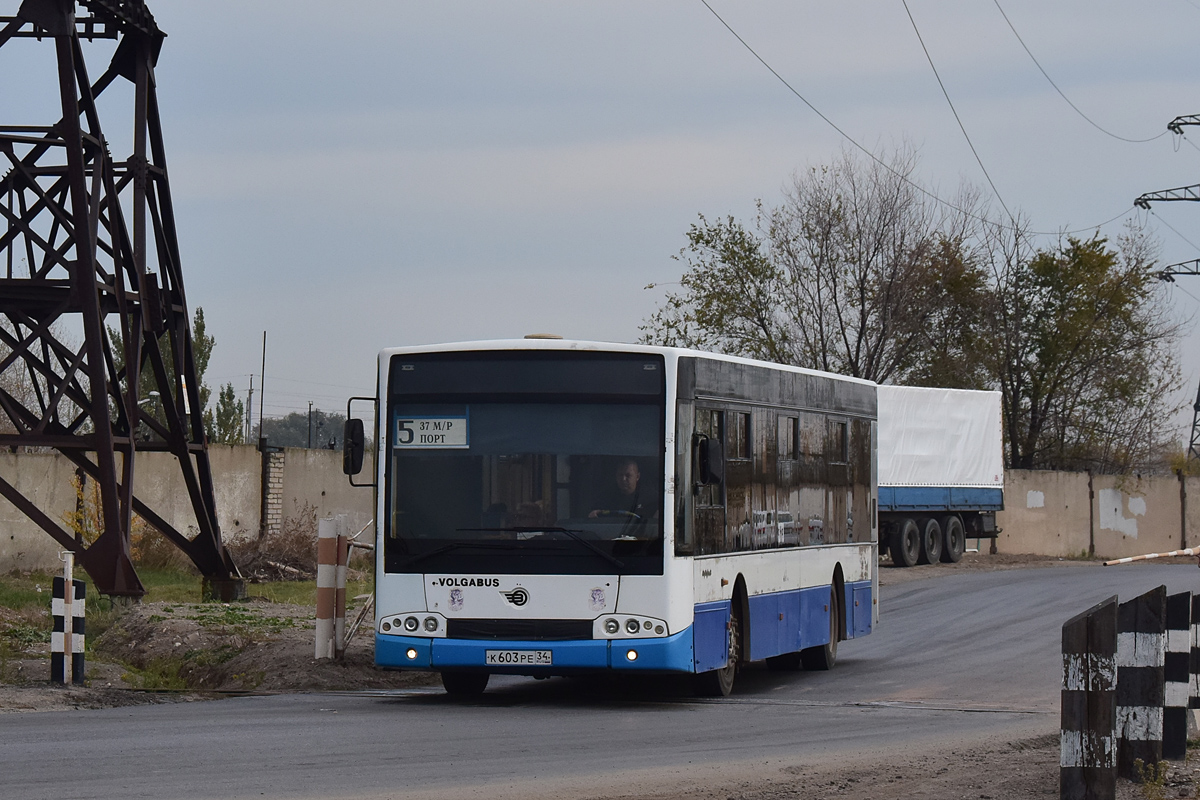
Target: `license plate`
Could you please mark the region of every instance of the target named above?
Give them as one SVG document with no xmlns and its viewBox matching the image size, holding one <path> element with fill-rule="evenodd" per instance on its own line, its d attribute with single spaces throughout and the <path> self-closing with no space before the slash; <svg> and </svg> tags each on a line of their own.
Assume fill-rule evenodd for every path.
<svg viewBox="0 0 1200 800">
<path fill-rule="evenodd" d="M 527 665 L 540 666 L 552 666 L 552 651 L 548 650 L 486 650 L 485 655 L 485 664 L 501 666 L 523 666 Z"/>
</svg>

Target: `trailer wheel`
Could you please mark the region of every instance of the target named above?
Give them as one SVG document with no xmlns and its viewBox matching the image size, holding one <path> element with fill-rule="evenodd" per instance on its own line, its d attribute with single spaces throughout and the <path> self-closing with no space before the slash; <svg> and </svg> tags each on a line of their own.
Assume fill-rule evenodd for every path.
<svg viewBox="0 0 1200 800">
<path fill-rule="evenodd" d="M 490 677 L 488 673 L 443 671 L 441 675 L 443 686 L 448 695 L 460 697 L 474 697 L 483 694 Z"/>
<path fill-rule="evenodd" d="M 941 526 L 935 518 L 926 518 L 917 522 L 921 532 L 920 539 L 920 563 L 936 564 L 941 560 L 943 539 Z"/>
<path fill-rule="evenodd" d="M 903 518 L 893 531 L 890 540 L 889 548 L 894 566 L 911 567 L 917 564 L 921 549 L 920 540 L 920 532 L 915 521 L 910 518 Z"/>
<path fill-rule="evenodd" d="M 804 649 L 800 652 L 801 662 L 806 670 L 828 670 L 832 669 L 836 660 L 840 630 L 840 605 L 837 591 L 835 587 L 831 587 L 830 604 L 829 608 L 830 634 L 829 643 Z"/>
<path fill-rule="evenodd" d="M 941 561 L 948 563 L 957 563 L 962 557 L 965 547 L 965 531 L 961 519 L 956 515 L 950 515 L 943 518 L 941 522 L 944 540 L 944 545 L 941 555 Z"/>
<path fill-rule="evenodd" d="M 731 608 L 728 632 L 728 659 L 724 667 L 695 675 L 693 681 L 695 695 L 707 697 L 722 697 L 731 695 L 741 655 L 741 614 L 736 594 Z"/>
</svg>

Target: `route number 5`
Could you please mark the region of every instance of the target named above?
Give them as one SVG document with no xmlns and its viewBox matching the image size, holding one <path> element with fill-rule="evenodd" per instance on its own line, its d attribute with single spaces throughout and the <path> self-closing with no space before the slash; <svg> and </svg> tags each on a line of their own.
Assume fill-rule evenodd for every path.
<svg viewBox="0 0 1200 800">
<path fill-rule="evenodd" d="M 398 443 L 403 445 L 410 444 L 414 441 L 415 432 L 409 427 L 415 420 L 404 420 L 402 419 L 397 421 L 397 427 Z"/>
</svg>

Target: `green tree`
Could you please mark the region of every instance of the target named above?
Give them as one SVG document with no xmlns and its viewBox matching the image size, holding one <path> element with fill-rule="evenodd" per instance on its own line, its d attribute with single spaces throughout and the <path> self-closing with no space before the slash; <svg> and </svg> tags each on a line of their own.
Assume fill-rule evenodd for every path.
<svg viewBox="0 0 1200 800">
<path fill-rule="evenodd" d="M 261 425 L 261 429 L 267 437 L 270 445 L 288 447 L 309 447 L 310 429 L 312 448 L 317 449 L 329 448 L 332 441 L 335 446 L 340 444 L 345 418 L 343 414 L 335 412 L 330 413 L 313 408 L 311 418 L 307 412 L 292 412 L 281 417 L 267 418 Z"/>
<path fill-rule="evenodd" d="M 242 444 L 244 433 L 244 404 L 236 398 L 232 383 L 227 383 L 219 392 L 218 399 L 214 415 L 206 410 L 206 429 L 208 418 L 212 416 L 212 429 L 209 435 L 209 441 L 214 443 L 229 444 Z"/>
<path fill-rule="evenodd" d="M 1180 381 L 1175 352 L 1180 326 L 1167 313 L 1160 284 L 1153 273 L 1155 248 L 1142 229 L 1130 228 L 1113 247 L 1098 234 L 1086 240 L 1069 237 L 1053 246 L 1035 250 L 1018 234 L 995 246 L 993 301 L 991 308 L 989 346 L 983 349 L 993 380 L 1002 392 L 1008 461 L 1011 468 L 1092 469 L 1101 472 L 1123 472 L 1148 463 L 1171 432 L 1161 422 L 1175 411 L 1168 398 Z"/>
<path fill-rule="evenodd" d="M 212 393 L 204 378 L 216 339 L 207 333 L 202 307 L 197 307 L 192 321 L 192 343 L 194 363 L 199 386 L 198 391 L 206 435 L 211 441 L 214 435 L 213 418 L 207 407 Z M 144 413 L 151 415 L 162 425 L 166 426 L 166 416 L 161 404 L 162 400 L 158 379 L 150 365 L 146 362 L 139 374 L 137 398 Z M 158 339 L 159 350 L 163 361 L 167 379 L 173 387 L 176 383 L 174 361 L 170 352 L 171 343 L 169 335 L 165 334 Z M 107 333 L 111 343 L 116 369 L 124 370 L 125 353 L 121 331 L 108 326 Z M 149 432 L 144 426 L 138 436 L 148 436 Z"/>
</svg>

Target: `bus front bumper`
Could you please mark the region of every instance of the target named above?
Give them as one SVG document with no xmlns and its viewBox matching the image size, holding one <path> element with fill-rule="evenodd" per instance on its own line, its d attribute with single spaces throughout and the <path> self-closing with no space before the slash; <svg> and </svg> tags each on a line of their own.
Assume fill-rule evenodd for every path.
<svg viewBox="0 0 1200 800">
<path fill-rule="evenodd" d="M 694 672 L 693 633 L 690 627 L 669 637 L 571 641 L 497 641 L 410 637 L 375 633 L 375 661 L 380 667 L 421 670 L 463 669 L 502 674 L 551 675 L 613 670 L 651 672 Z M 550 652 L 550 665 L 530 664 L 513 665 L 488 663 L 488 651 L 533 654 L 543 651 Z"/>
</svg>

